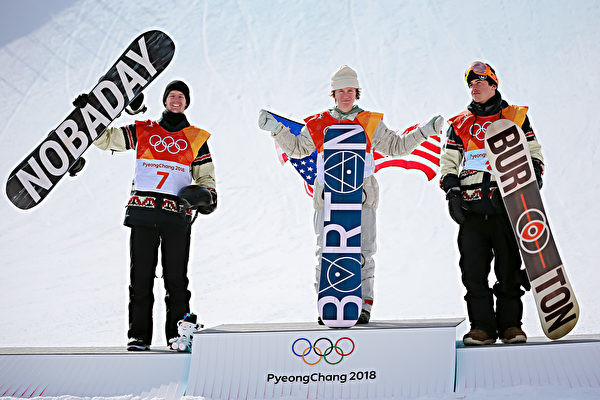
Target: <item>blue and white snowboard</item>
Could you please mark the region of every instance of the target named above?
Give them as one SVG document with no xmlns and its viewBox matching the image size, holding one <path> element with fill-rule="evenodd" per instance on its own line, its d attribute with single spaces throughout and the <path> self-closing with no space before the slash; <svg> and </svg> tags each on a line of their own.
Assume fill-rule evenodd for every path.
<svg viewBox="0 0 600 400">
<path fill-rule="evenodd" d="M 318 308 L 321 319 L 329 327 L 350 327 L 356 324 L 362 309 L 361 270 L 361 219 L 366 137 L 364 130 L 360 125 L 348 124 L 331 125 L 326 131 L 324 141 L 324 224 L 321 271 L 318 295 Z"/>
<path fill-rule="evenodd" d="M 351 327 L 357 323 L 362 307 L 361 272 L 361 218 L 365 152 L 366 154 L 366 135 L 361 125 L 349 124 L 341 124 L 329 127 L 324 137 L 324 176 L 325 184 L 324 237 L 318 304 L 319 314 L 325 325 L 332 327 Z M 299 135 L 304 125 L 269 111 L 277 121 L 288 127 L 293 135 Z M 314 164 L 318 155 L 314 153 L 293 163 L 299 165 Z M 305 173 L 299 172 L 309 185 L 314 184 L 314 174 L 309 181 Z"/>
</svg>

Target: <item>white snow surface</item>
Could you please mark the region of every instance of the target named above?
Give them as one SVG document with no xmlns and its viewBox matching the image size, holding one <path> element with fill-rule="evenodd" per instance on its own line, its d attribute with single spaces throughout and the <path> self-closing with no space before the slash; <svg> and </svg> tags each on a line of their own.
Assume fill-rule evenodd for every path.
<svg viewBox="0 0 600 400">
<path fill-rule="evenodd" d="M 471 98 L 463 78 L 465 66 L 478 58 L 488 62 L 497 70 L 502 96 L 511 103 L 530 106 L 529 116 L 545 156 L 546 170 L 542 194 L 562 259 L 581 306 L 581 316 L 573 334 L 600 333 L 596 263 L 600 241 L 596 226 L 600 221 L 596 197 L 600 190 L 596 172 L 599 155 L 596 124 L 600 83 L 600 3 L 593 0 L 567 3 L 553 0 L 465 2 L 457 1 L 200 1 L 138 2 L 79 0 L 27 35 L 0 47 L 0 169 L 4 177 L 72 110 L 71 102 L 79 93 L 88 92 L 134 37 L 150 29 L 162 29 L 175 40 L 176 52 L 170 67 L 145 91 L 148 111 L 142 118 L 158 119 L 163 109 L 161 98 L 167 82 L 182 78 L 192 89 L 190 106 L 186 114 L 190 122 L 213 133 L 209 142 L 216 168 L 219 209 L 208 217 L 201 216 L 194 225 L 189 270 L 192 309 L 206 326 L 230 323 L 315 321 L 316 299 L 313 286 L 315 261 L 312 205 L 291 165 L 279 166 L 271 136 L 257 127 L 257 112 L 264 107 L 299 120 L 334 104 L 328 93 L 331 74 L 343 63 L 356 68 L 363 91 L 359 106 L 384 113 L 387 126 L 400 130 L 441 113 L 446 119 L 465 109 Z M 92 147 L 84 154 L 88 164 L 77 178 L 65 177 L 44 202 L 30 211 L 17 210 L 3 195 L 0 204 L 3 228 L 0 233 L 1 346 L 112 346 L 126 343 L 129 232 L 122 222 L 134 166 L 134 152 L 111 154 Z M 420 172 L 390 169 L 377 173 L 381 189 L 373 319 L 451 318 L 466 316 L 456 245 L 457 225 L 450 219 L 438 180 L 428 182 Z M 599 391 L 520 387 L 499 391 L 484 391 L 447 398 L 598 398 Z M 154 346 L 164 346 L 164 293 L 159 266 L 155 283 Z M 543 336 L 530 292 L 524 296 L 524 328 L 530 336 Z M 134 122 L 131 116 L 123 116 L 113 124 L 119 126 Z M 462 324 L 457 336 L 464 334 L 469 324 Z"/>
</svg>

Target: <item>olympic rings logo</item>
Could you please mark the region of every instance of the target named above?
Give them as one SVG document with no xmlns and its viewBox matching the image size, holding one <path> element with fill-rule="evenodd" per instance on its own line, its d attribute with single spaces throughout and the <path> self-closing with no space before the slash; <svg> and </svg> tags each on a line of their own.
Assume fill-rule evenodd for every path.
<svg viewBox="0 0 600 400">
<path fill-rule="evenodd" d="M 167 151 L 172 154 L 176 154 L 187 149 L 188 143 L 183 139 L 179 139 L 175 140 L 172 136 L 167 136 L 163 138 L 156 134 L 151 136 L 149 140 L 149 144 L 158 152 L 163 153 L 161 152 Z"/>
<path fill-rule="evenodd" d="M 300 357 L 308 365 L 316 365 L 322 360 L 331 365 L 339 364 L 345 357 L 353 353 L 355 349 L 355 344 L 352 339 L 345 337 L 338 339 L 334 344 L 329 338 L 321 337 L 312 344 L 310 340 L 305 338 L 296 339 L 291 346 L 292 352 L 295 356 Z M 322 351 L 318 344 L 323 341 L 326 342 L 330 345 Z M 351 344 L 351 349 L 345 353 L 342 347 L 349 347 Z M 306 347 L 301 347 L 299 343 L 306 342 Z M 314 357 L 309 357 L 310 353 L 314 353 Z M 342 346 L 342 341 L 344 341 L 344 345 Z"/>
<path fill-rule="evenodd" d="M 483 141 L 485 137 L 485 133 L 487 129 L 488 126 L 492 123 L 491 121 L 487 121 L 480 125 L 476 123 L 472 126 L 471 126 L 470 130 L 471 135 L 476 137 L 478 140 Z M 475 133 L 473 133 L 474 128 L 475 129 Z"/>
</svg>

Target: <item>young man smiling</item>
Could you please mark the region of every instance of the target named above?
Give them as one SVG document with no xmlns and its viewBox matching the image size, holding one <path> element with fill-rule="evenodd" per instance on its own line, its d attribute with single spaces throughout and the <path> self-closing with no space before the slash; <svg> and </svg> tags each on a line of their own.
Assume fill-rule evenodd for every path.
<svg viewBox="0 0 600 400">
<path fill-rule="evenodd" d="M 494 343 L 498 337 L 505 343 L 525 342 L 527 337 L 521 326 L 523 307 L 521 297 L 524 293 L 520 286 L 528 289 L 529 283 L 521 266 L 521 259 L 513 231 L 501 198 L 495 178 L 488 170 L 484 141 L 485 131 L 490 124 L 500 119 L 509 119 L 521 126 L 527 137 L 539 188 L 542 184 L 543 156 L 526 113 L 529 108 L 507 104 L 497 89 L 499 81 L 491 65 L 476 60 L 466 68 L 465 77 L 472 100 L 467 109 L 449 120 L 450 126 L 447 132 L 447 141 L 442 153 L 440 165 L 441 187 L 445 191 L 451 218 L 459 224 L 458 243 L 462 281 L 466 289 L 465 298 L 471 329 L 463 338 L 464 345 L 484 345 Z M 488 283 L 493 258 L 496 282 L 491 289 Z"/>
<path fill-rule="evenodd" d="M 137 121 L 133 124 L 119 128 L 109 128 L 93 143 L 101 149 L 117 151 L 136 150 L 137 158 L 131 197 L 127 205 L 124 224 L 131 228 L 130 243 L 130 266 L 128 351 L 148 350 L 152 339 L 153 285 L 157 267 L 159 245 L 161 249 L 161 261 L 166 294 L 166 319 L 165 330 L 167 341 L 172 342 L 178 338 L 177 322 L 190 312 L 190 293 L 188 285 L 187 271 L 190 247 L 192 212 L 193 207 L 205 215 L 216 209 L 216 199 L 214 167 L 207 142 L 210 134 L 204 130 L 190 125 L 184 113 L 190 103 L 190 90 L 184 82 L 177 80 L 168 84 L 163 95 L 164 112 L 158 121 Z M 204 198 L 198 204 L 194 204 L 199 195 Z"/>
<path fill-rule="evenodd" d="M 395 131 L 388 129 L 382 119 L 383 114 L 363 110 L 355 104 L 361 94 L 357 73 L 350 67 L 343 65 L 331 77 L 331 95 L 335 100 L 335 107 L 304 119 L 306 124 L 298 136 L 293 135 L 288 128 L 274 119 L 268 112 L 261 110 L 258 123 L 260 128 L 269 132 L 289 157 L 302 158 L 309 155 L 318 147 L 317 166 L 317 177 L 314 184 L 313 206 L 315 210 L 314 219 L 314 229 L 317 236 L 317 259 L 315 288 L 318 292 L 321 264 L 321 257 L 323 242 L 324 210 L 323 189 L 324 191 L 323 150 L 322 146 L 317 147 L 314 143 L 323 143 L 324 133 L 329 126 L 346 122 L 362 125 L 367 137 L 367 149 L 363 187 L 363 205 L 361 215 L 361 272 L 363 303 L 358 323 L 365 324 L 369 322 L 373 301 L 374 262 L 373 257 L 376 250 L 376 210 L 379 199 L 379 187 L 374 175 L 374 150 L 390 156 L 399 156 L 408 154 L 429 136 L 440 132 L 444 119 L 440 116 L 433 117 L 429 122 L 405 135 L 398 135 Z"/>
</svg>

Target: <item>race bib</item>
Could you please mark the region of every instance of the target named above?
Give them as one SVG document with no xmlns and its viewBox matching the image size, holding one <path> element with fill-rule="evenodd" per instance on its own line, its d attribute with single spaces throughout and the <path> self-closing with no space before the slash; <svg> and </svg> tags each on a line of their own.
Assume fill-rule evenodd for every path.
<svg viewBox="0 0 600 400">
<path fill-rule="evenodd" d="M 467 170 L 488 171 L 489 173 L 488 164 L 488 160 L 485 148 L 477 150 L 472 150 L 465 152 L 464 157 L 464 165 L 463 169 Z"/>
<path fill-rule="evenodd" d="M 180 189 L 190 184 L 191 180 L 191 174 L 188 166 L 170 161 L 147 159 L 138 159 L 137 162 L 134 183 L 136 190 L 149 191 L 173 195 L 177 195 Z"/>
</svg>

